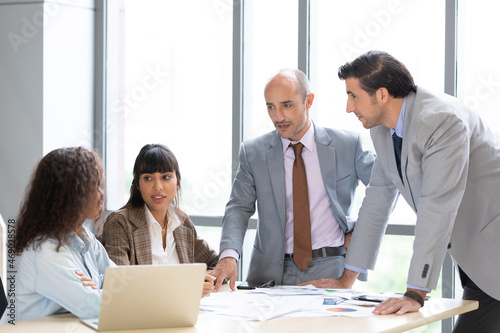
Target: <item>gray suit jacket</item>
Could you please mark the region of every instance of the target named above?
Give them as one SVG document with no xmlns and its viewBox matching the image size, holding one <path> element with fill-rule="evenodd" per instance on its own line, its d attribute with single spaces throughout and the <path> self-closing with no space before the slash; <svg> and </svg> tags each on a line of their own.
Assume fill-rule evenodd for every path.
<svg viewBox="0 0 500 333">
<path fill-rule="evenodd" d="M 255 213 L 257 201 L 258 217 L 257 231 L 247 281 L 262 281 L 275 280 L 276 284 L 281 284 L 285 249 L 285 230 L 286 214 L 284 160 L 281 140 L 277 132 L 273 131 L 260 137 L 242 143 L 239 155 L 239 165 L 232 189 L 231 196 L 226 208 L 223 224 L 220 251 L 233 248 L 241 254 L 243 242 L 249 219 Z M 362 149 L 359 135 L 351 132 L 322 128 L 315 125 L 315 136 L 321 172 L 330 201 L 331 209 L 341 228 L 346 233 L 352 231 L 354 223 L 349 216 L 356 187 L 359 179 L 366 185 L 369 181 L 375 155 Z"/>
<path fill-rule="evenodd" d="M 390 130 L 382 125 L 370 130 L 377 155 L 370 184 L 367 189 L 346 260 L 351 265 L 373 269 L 381 240 L 394 201 L 400 192 L 416 213 L 416 220 L 414 248 L 408 276 L 408 284 L 432 289 L 436 287 L 447 248 L 454 260 L 481 289 L 492 297 L 500 300 L 500 289 L 497 284 L 500 279 L 500 203 L 498 196 L 500 189 L 500 144 L 475 113 L 469 110 L 456 99 L 447 95 L 435 95 L 418 86 L 417 94 L 411 93 L 407 98 L 403 143 L 401 160 L 403 180 L 398 176 Z"/>
</svg>

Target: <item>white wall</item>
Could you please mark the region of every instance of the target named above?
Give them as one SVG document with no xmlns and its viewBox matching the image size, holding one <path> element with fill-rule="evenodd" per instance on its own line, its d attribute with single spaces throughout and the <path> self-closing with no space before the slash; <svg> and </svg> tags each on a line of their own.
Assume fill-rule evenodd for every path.
<svg viewBox="0 0 500 333">
<path fill-rule="evenodd" d="M 34 161 L 42 156 L 43 112 L 43 91 L 42 87 L 43 77 L 43 34 L 34 32 L 22 26 L 40 9 L 40 5 L 4 5 L 0 3 L 0 67 L 0 156 L 1 160 L 0 169 L 0 211 L 5 221 L 15 217 Z M 19 40 L 28 41 L 18 45 Z"/>
<path fill-rule="evenodd" d="M 0 0 L 0 213 L 6 223 L 10 219 L 15 219 L 34 165 L 41 158 L 50 151 L 58 147 L 81 145 L 92 148 L 92 143 L 94 97 L 93 93 L 94 67 L 94 0 L 66 0 L 42 1 L 26 0 L 18 4 L 12 1 Z"/>
</svg>

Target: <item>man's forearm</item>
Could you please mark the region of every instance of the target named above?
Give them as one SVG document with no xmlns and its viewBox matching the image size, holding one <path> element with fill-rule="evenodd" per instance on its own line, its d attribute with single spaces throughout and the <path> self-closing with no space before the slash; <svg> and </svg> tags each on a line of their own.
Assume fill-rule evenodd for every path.
<svg viewBox="0 0 500 333">
<path fill-rule="evenodd" d="M 359 274 L 359 272 L 353 271 L 348 269 L 344 269 L 343 275 L 337 281 L 347 289 L 351 288 L 356 280 Z"/>
</svg>

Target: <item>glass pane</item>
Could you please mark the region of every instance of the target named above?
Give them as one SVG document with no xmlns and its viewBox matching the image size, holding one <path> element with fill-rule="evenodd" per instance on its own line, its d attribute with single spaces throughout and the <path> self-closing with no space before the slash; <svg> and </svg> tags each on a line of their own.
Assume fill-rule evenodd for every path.
<svg viewBox="0 0 500 333">
<path fill-rule="evenodd" d="M 264 134 L 275 129 L 267 113 L 264 97 L 264 87 L 269 77 L 281 68 L 297 68 L 298 60 L 298 0 L 259 0 L 257 1 L 245 1 L 244 14 L 244 65 L 243 132 L 244 140 Z"/>
<path fill-rule="evenodd" d="M 196 226 L 196 230 L 198 234 L 198 237 L 205 240 L 209 244 L 211 248 L 218 252 L 219 250 L 221 231 L 221 227 L 203 226 L 198 226 L 200 225 Z M 194 220 L 193 223 L 197 223 Z"/>
<path fill-rule="evenodd" d="M 124 204 L 128 196 L 134 161 L 140 149 L 147 143 L 161 143 L 171 148 L 179 161 L 182 178 L 182 196 L 181 207 L 190 215 L 222 215 L 229 193 L 231 184 L 232 52 L 232 7 L 225 2 L 160 0 L 147 0 L 143 1 L 123 0 L 109 2 L 109 26 L 107 138 L 107 170 L 109 201 L 108 206 L 112 211 Z"/>
<path fill-rule="evenodd" d="M 496 14 L 500 9 L 500 3 L 486 0 L 480 0 L 472 2 L 461 0 L 458 5 L 459 10 L 458 23 L 458 77 L 457 82 L 458 98 L 465 102 L 468 106 L 481 115 L 496 133 L 500 136 L 500 115 L 498 111 L 500 107 L 500 68 L 497 64 L 500 56 L 500 44 L 496 38 L 500 32 L 500 22 Z"/>
<path fill-rule="evenodd" d="M 358 0 L 343 2 L 324 0 L 311 0 L 311 58 L 310 62 L 312 90 L 315 94 L 315 104 L 312 109 L 312 118 L 323 126 L 346 129 L 361 132 L 365 148 L 373 149 L 368 130 L 364 129 L 361 124 L 354 115 L 346 113 L 346 102 L 345 83 L 338 79 L 337 72 L 340 66 L 369 50 L 376 49 L 388 52 L 403 62 L 411 72 L 417 85 L 421 85 L 434 90 L 443 91 L 444 83 L 444 33 L 445 1 L 424 0 L 420 1 Z M 392 216 L 389 223 L 400 224 L 415 224 L 415 214 L 401 197 Z M 365 195 L 358 190 L 357 197 Z M 357 212 L 357 206 L 352 210 Z"/>
</svg>

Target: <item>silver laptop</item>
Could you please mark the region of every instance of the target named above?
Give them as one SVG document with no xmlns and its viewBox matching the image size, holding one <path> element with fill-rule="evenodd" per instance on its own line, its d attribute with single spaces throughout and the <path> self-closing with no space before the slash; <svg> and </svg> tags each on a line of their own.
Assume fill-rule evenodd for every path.
<svg viewBox="0 0 500 333">
<path fill-rule="evenodd" d="M 195 325 L 199 314 L 199 307 L 206 270 L 206 264 L 178 264 L 174 265 L 145 265 L 108 267 L 105 272 L 99 318 L 89 319 L 80 319 L 87 325 L 99 331 L 133 329 L 142 329 L 176 327 L 190 327 Z"/>
</svg>

